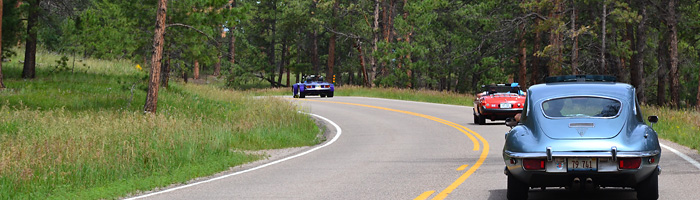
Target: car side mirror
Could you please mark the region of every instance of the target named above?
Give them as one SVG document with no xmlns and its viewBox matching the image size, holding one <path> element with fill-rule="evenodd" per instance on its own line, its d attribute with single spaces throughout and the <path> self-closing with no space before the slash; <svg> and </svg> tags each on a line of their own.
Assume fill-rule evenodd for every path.
<svg viewBox="0 0 700 200">
<path fill-rule="evenodd" d="M 514 118 L 507 118 L 505 122 L 506 126 L 510 127 L 511 129 L 519 124 L 518 123 Z"/>
<path fill-rule="evenodd" d="M 658 116 L 648 116 L 648 121 L 653 124 L 653 123 L 657 123 L 658 121 Z"/>
<path fill-rule="evenodd" d="M 651 115 L 653 116 L 648 116 L 648 120 L 651 124 L 652 129 L 653 127 L 653 125 L 658 122 L 658 116 L 657 116 Z"/>
</svg>

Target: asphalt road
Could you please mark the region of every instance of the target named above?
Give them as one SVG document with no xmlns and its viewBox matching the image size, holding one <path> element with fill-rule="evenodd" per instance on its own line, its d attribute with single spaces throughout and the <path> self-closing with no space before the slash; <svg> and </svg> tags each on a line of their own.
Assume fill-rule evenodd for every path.
<svg viewBox="0 0 700 200">
<path fill-rule="evenodd" d="M 172 189 L 166 192 L 152 193 L 144 199 L 444 199 L 506 199 L 506 178 L 501 153 L 505 133 L 510 129 L 501 121 L 491 122 L 487 121 L 487 125 L 476 125 L 472 123 L 472 112 L 470 107 L 357 97 L 340 97 L 328 98 L 308 97 L 302 100 L 293 99 L 304 111 L 322 116 L 337 124 L 341 131 L 338 139 L 312 152 L 259 169 L 193 185 Z M 662 173 L 659 178 L 660 199 L 700 199 L 700 169 L 667 149 L 663 149 L 661 161 Z M 634 190 L 608 188 L 596 191 L 574 192 L 559 189 L 531 190 L 529 199 L 636 199 Z M 696 161 L 700 159 L 696 151 L 665 141 L 662 143 L 686 154 Z M 339 133 L 329 121 L 325 123 L 331 133 Z"/>
</svg>

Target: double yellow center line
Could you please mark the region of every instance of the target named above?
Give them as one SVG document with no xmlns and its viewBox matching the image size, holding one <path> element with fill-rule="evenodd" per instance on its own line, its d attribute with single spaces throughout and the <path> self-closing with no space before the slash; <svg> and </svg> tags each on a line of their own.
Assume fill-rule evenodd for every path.
<svg viewBox="0 0 700 200">
<path fill-rule="evenodd" d="M 402 113 L 425 118 L 447 125 L 456 129 L 465 134 L 472 142 L 474 144 L 473 151 L 478 151 L 480 148 L 480 140 L 483 144 L 483 149 L 477 162 L 469 168 L 469 169 L 450 185 L 435 196 L 432 200 L 440 200 L 444 199 L 461 184 L 482 165 L 488 155 L 489 147 L 489 143 L 481 136 L 477 133 L 459 124 L 442 119 L 436 117 L 413 112 L 381 107 L 362 104 L 339 102 L 306 99 L 305 101 L 309 101 L 330 103 L 341 104 L 365 107 L 378 109 L 401 113 Z M 432 190 L 423 193 L 419 196 L 414 199 L 416 200 L 423 200 L 429 198 L 436 191 Z M 467 167 L 465 166 L 460 167 L 460 171 Z"/>
</svg>

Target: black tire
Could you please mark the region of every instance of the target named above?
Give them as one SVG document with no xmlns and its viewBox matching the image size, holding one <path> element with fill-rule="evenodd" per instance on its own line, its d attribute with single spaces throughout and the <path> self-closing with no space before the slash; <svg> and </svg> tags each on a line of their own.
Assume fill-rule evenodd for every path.
<svg viewBox="0 0 700 200">
<path fill-rule="evenodd" d="M 479 115 L 478 118 L 478 124 L 480 125 L 484 125 L 486 122 L 486 117 L 483 115 Z"/>
<path fill-rule="evenodd" d="M 302 93 L 302 94 L 299 95 L 299 98 L 305 98 L 306 95 Z"/>
<path fill-rule="evenodd" d="M 524 200 L 528 199 L 529 186 L 519 180 L 511 175 L 508 175 L 507 192 L 507 199 L 510 200 Z"/>
<path fill-rule="evenodd" d="M 658 166 L 651 175 L 647 178 L 643 180 L 639 183 L 635 189 L 637 193 L 637 199 L 640 200 L 655 200 L 659 198 L 658 187 L 658 177 L 659 173 Z"/>
<path fill-rule="evenodd" d="M 473 122 L 474 124 L 478 124 L 478 117 L 475 112 L 474 114 L 473 112 Z"/>
<path fill-rule="evenodd" d="M 334 96 L 334 92 L 332 92 L 330 93 L 326 96 L 330 98 Z"/>
<path fill-rule="evenodd" d="M 322 98 L 326 97 L 326 95 L 324 94 L 320 94 L 321 99 Z"/>
</svg>

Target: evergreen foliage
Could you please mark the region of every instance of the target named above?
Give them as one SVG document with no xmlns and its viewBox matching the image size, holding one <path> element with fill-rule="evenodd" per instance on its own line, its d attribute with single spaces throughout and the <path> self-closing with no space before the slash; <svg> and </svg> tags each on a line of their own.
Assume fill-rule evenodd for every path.
<svg viewBox="0 0 700 200">
<path fill-rule="evenodd" d="M 437 90 L 470 93 L 477 91 L 482 84 L 514 82 L 527 86 L 539 83 L 547 76 L 567 74 L 601 74 L 612 75 L 639 88 L 639 95 L 646 103 L 687 107 L 697 105 L 700 61 L 700 37 L 696 33 L 700 25 L 699 4 L 690 0 L 673 0 L 675 6 L 669 7 L 669 1 L 594 0 L 580 1 L 550 0 L 463 1 L 430 0 L 418 1 L 384 0 L 322 1 L 317 0 L 301 1 L 186 0 L 169 2 L 164 59 L 170 60 L 172 77 L 192 76 L 194 62 L 199 62 L 204 74 L 212 74 L 213 66 L 221 66 L 221 74 L 228 79 L 229 86 L 236 87 L 249 82 L 263 80 L 274 86 L 288 86 L 280 80 L 295 80 L 302 75 L 319 73 L 328 77 L 335 76 L 337 85 L 364 85 L 365 76 L 371 86 Z M 39 45 L 52 51 L 103 59 L 128 59 L 145 65 L 153 49 L 151 44 L 156 0 L 139 1 L 71 0 L 64 1 L 44 0 L 40 5 L 42 9 L 39 31 Z M 4 1 L 3 46 L 10 50 L 25 38 L 22 19 L 27 15 L 27 4 L 17 6 L 17 1 Z M 235 35 L 235 55 L 229 55 L 229 40 Z M 324 74 L 329 72 L 329 63 L 333 63 L 333 74 Z M 675 33 L 678 39 L 675 43 L 669 37 Z M 677 48 L 677 54 L 669 54 L 673 46 Z M 230 57 L 235 57 L 235 63 L 228 62 Z"/>
</svg>

